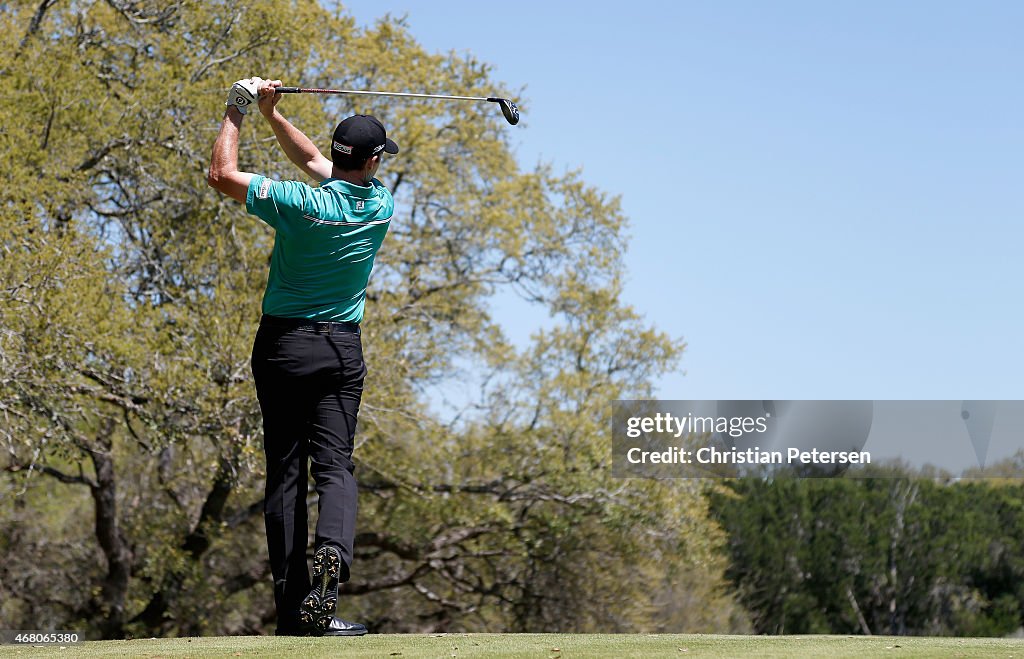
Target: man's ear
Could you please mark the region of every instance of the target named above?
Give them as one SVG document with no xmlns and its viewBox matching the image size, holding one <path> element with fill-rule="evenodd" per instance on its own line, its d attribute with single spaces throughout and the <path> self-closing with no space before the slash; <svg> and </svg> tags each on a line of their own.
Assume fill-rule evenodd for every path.
<svg viewBox="0 0 1024 659">
<path fill-rule="evenodd" d="M 364 174 L 369 174 L 378 164 L 381 158 L 379 154 L 372 156 L 367 160 L 363 170 Z"/>
</svg>

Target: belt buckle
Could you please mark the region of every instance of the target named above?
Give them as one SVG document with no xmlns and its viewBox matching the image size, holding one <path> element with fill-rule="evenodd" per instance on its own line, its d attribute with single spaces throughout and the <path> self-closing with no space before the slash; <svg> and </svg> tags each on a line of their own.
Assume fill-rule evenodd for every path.
<svg viewBox="0 0 1024 659">
<path fill-rule="evenodd" d="M 314 322 L 314 330 L 316 334 L 331 334 L 331 327 L 332 323 L 325 321 Z"/>
</svg>

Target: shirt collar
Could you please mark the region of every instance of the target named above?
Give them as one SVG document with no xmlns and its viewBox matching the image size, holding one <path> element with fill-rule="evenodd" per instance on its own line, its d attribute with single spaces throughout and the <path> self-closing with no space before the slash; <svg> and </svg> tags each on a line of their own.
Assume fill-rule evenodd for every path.
<svg viewBox="0 0 1024 659">
<path fill-rule="evenodd" d="M 334 186 L 341 190 L 344 193 L 353 196 L 369 199 L 375 197 L 375 188 L 376 180 L 374 179 L 369 185 L 363 186 L 356 185 L 340 179 L 332 178 L 328 178 L 321 183 L 321 187 Z"/>
</svg>

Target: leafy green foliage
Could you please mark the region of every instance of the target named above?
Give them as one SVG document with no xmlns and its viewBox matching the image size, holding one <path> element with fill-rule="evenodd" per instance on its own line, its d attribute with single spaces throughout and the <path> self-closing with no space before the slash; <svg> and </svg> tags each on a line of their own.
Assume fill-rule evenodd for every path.
<svg viewBox="0 0 1024 659">
<path fill-rule="evenodd" d="M 512 95 L 490 81 L 488 67 L 469 56 L 425 53 L 399 20 L 358 29 L 350 17 L 304 0 L 129 2 L 122 0 L 45 1 L 0 6 L 0 66 L 9 98 L 0 111 L 0 140 L 6 152 L 0 221 L 0 438 L 4 445 L 0 537 L 0 627 L 81 627 L 103 637 L 266 631 L 273 617 L 261 521 L 262 460 L 260 419 L 248 366 L 272 232 L 204 182 L 225 91 L 236 78 L 254 74 L 306 85 Z M 323 145 L 338 117 L 355 111 L 376 113 L 402 144 L 402 155 L 385 161 L 381 176 L 395 194 L 398 212 L 372 278 L 364 337 L 370 371 L 355 455 L 363 489 L 355 571 L 343 609 L 381 630 L 491 629 L 713 630 L 734 628 L 743 617 L 720 589 L 719 533 L 710 521 L 699 487 L 613 480 L 608 474 L 609 401 L 649 395 L 651 380 L 675 364 L 683 345 L 651 328 L 620 299 L 626 222 L 615 200 L 588 186 L 576 172 L 520 171 L 509 147 L 507 127 L 487 104 L 302 97 L 282 101 L 285 116 Z M 511 344 L 489 312 L 496 295 L 517 294 L 551 322 L 524 349 Z M 240 160 L 243 169 L 283 178 L 298 177 L 257 115 L 244 124 Z M 428 402 L 436 388 L 460 377 L 467 362 L 481 384 L 479 398 L 455 419 L 439 417 Z"/>
<path fill-rule="evenodd" d="M 910 471 L 898 471 L 880 479 L 816 479 L 740 480 L 730 483 L 731 495 L 713 495 L 712 511 L 727 533 L 731 561 L 727 573 L 760 633 L 804 633 L 995 636 L 1013 633 L 1022 625 L 1024 561 L 1024 486 L 978 481 L 957 483 L 935 479 L 913 478 Z"/>
</svg>

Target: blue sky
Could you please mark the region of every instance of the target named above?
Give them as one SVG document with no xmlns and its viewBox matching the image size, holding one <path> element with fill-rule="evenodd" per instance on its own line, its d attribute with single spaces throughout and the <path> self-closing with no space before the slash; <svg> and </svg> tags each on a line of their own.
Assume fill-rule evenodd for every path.
<svg viewBox="0 0 1024 659">
<path fill-rule="evenodd" d="M 513 90 L 523 88 L 524 123 L 510 130 L 522 166 L 550 161 L 559 170 L 581 168 L 588 183 L 620 197 L 631 227 L 625 299 L 658 328 L 689 342 L 679 371 L 659 379 L 657 394 L 664 399 L 1024 399 L 1023 239 L 1024 235 L 1024 3 L 991 1 L 673 2 L 515 2 L 360 0 L 344 3 L 361 24 L 387 13 L 406 15 L 413 35 L 430 51 L 470 52 L 494 66 L 494 77 Z M 513 337 L 523 341 L 533 328 L 512 304 L 495 312 Z"/>
</svg>

